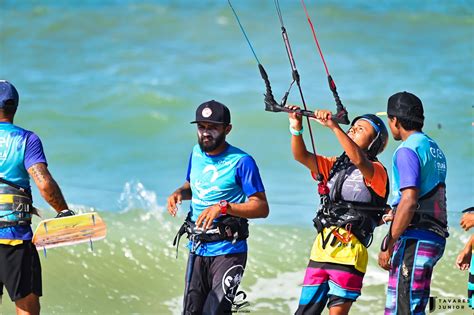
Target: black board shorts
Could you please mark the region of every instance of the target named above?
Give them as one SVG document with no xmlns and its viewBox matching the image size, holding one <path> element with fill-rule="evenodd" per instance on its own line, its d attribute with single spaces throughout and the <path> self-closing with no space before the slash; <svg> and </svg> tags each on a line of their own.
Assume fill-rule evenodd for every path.
<svg viewBox="0 0 474 315">
<path fill-rule="evenodd" d="M 209 257 L 194 255 L 193 268 L 189 285 L 185 290 L 188 294 L 184 296 L 183 303 L 185 310 L 184 315 L 199 315 L 203 314 L 210 315 L 231 315 L 234 298 L 239 294 L 238 290 L 244 271 L 247 259 L 247 252 L 242 253 L 229 254 L 218 256 Z M 189 275 L 189 269 L 190 265 L 188 260 L 188 267 L 185 275 Z M 187 259 L 192 259 L 191 256 Z"/>
<path fill-rule="evenodd" d="M 3 293 L 3 287 L 5 287 L 12 301 L 16 301 L 27 296 L 32 293 L 38 296 L 42 296 L 42 290 L 41 267 L 38 253 L 35 246 L 29 241 L 24 241 L 23 244 L 13 246 L 0 244 L 0 298 Z"/>
</svg>

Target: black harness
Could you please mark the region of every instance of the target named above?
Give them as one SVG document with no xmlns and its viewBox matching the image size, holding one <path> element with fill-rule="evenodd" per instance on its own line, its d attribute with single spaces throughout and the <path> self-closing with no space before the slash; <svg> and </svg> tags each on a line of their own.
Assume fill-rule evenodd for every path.
<svg viewBox="0 0 474 315">
<path fill-rule="evenodd" d="M 340 201 L 335 203 L 330 201 L 330 205 L 321 208 L 313 220 L 314 225 L 318 233 L 322 233 L 323 229 L 333 227 L 331 232 L 336 231 L 340 228 L 344 228 L 349 232 L 355 235 L 362 244 L 367 247 L 371 245 L 373 237 L 373 232 L 375 228 L 385 212 L 386 206 L 370 206 L 348 202 Z M 324 249 L 329 240 L 330 233 L 326 239 L 323 238 L 323 247 Z M 381 218 L 378 220 L 375 218 Z"/>
<path fill-rule="evenodd" d="M 430 191 L 430 192 L 418 200 L 417 208 L 409 225 L 406 229 L 421 229 L 431 231 L 444 238 L 446 238 L 449 236 L 448 227 L 447 223 L 440 220 L 436 218 L 432 215 L 428 214 L 424 208 L 426 206 L 425 202 L 430 200 L 438 191 L 440 187 L 444 188 L 446 184 L 441 183 Z M 384 238 L 381 244 L 381 251 L 386 251 L 388 248 L 388 243 L 392 238 L 391 227 L 392 229 L 392 223 L 387 234 Z M 396 208 L 394 208 L 394 216 L 396 213 Z"/>
<path fill-rule="evenodd" d="M 434 208 L 434 204 L 435 200 L 439 189 L 445 189 L 445 183 L 440 183 L 429 192 L 418 200 L 418 205 L 409 227 L 419 229 L 425 229 L 433 232 L 445 238 L 449 236 L 447 222 L 441 220 L 437 218 L 430 212 L 427 210 Z M 442 202 L 445 204 L 445 200 Z"/>
<path fill-rule="evenodd" d="M 33 207 L 31 193 L 27 190 L 13 183 L 2 178 L 0 178 L 0 182 L 5 184 L 8 186 L 0 186 L 0 198 L 9 199 L 8 202 L 0 202 L 0 211 L 8 210 L 12 212 L 0 216 L 0 228 L 12 227 L 20 225 L 31 225 L 31 214 L 36 213 L 36 209 Z M 12 214 L 16 218 L 11 219 Z"/>
<path fill-rule="evenodd" d="M 173 242 L 173 246 L 177 246 L 177 254 L 178 252 L 179 242 L 181 237 L 187 232 L 187 237 L 192 243 L 191 251 L 195 252 L 202 243 L 207 243 L 221 241 L 229 241 L 233 244 L 238 241 L 247 239 L 249 235 L 248 223 L 248 219 L 228 215 L 224 216 L 215 223 L 211 229 L 205 230 L 200 228 L 196 228 L 195 223 L 190 220 L 190 212 L 186 218 L 186 219 L 178 231 Z"/>
<path fill-rule="evenodd" d="M 363 202 L 353 202 L 343 201 L 341 195 L 346 173 L 349 168 L 353 165 L 344 154 L 338 160 L 346 160 L 339 163 L 336 162 L 330 172 L 329 181 L 338 172 L 338 176 L 333 187 L 331 197 L 329 197 L 329 192 L 326 196 L 321 195 L 321 204 L 316 216 L 313 220 L 314 225 L 318 233 L 322 233 L 324 228 L 331 228 L 331 232 L 325 238 L 323 234 L 322 247 L 325 248 L 332 234 L 337 234 L 339 228 L 344 228 L 350 233 L 354 234 L 361 243 L 367 248 L 371 245 L 373 238 L 373 232 L 378 223 L 382 218 L 387 208 L 386 202 L 388 197 L 388 180 L 387 183 L 387 192 L 385 197 L 380 197 L 369 187 L 367 187 L 371 194 L 373 200 L 369 203 Z M 332 241 L 335 242 L 336 238 Z"/>
</svg>

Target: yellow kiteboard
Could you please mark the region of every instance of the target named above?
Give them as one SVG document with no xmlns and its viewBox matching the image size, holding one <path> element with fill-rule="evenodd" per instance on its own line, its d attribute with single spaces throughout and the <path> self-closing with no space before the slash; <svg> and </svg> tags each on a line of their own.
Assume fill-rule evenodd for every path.
<svg viewBox="0 0 474 315">
<path fill-rule="evenodd" d="M 88 213 L 44 220 L 39 223 L 35 231 L 32 242 L 33 242 L 38 250 L 71 245 L 87 242 L 90 242 L 92 248 L 92 242 L 106 238 L 107 229 L 105 223 L 96 211 L 91 213 Z"/>
</svg>

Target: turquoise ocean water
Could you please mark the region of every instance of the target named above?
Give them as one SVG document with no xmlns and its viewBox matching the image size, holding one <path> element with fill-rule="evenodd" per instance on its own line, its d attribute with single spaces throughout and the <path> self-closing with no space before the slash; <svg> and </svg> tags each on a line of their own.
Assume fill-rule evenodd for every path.
<svg viewBox="0 0 474 315">
<path fill-rule="evenodd" d="M 87 211 L 94 209 L 100 212 L 108 224 L 109 234 L 106 240 L 96 243 L 92 253 L 86 245 L 50 250 L 42 260 L 44 284 L 43 314 L 179 314 L 184 281 L 186 250 L 181 248 L 177 260 L 171 243 L 189 205 L 184 203 L 178 218 L 170 218 L 164 208 L 167 195 L 183 183 L 190 150 L 196 141 L 195 130 L 189 123 L 194 117 L 194 109 L 203 101 L 215 99 L 227 104 L 232 112 L 234 129 L 227 140 L 253 155 L 260 168 L 271 209 L 269 219 L 254 221 L 251 227 L 249 263 L 241 287 L 247 293 L 248 311 L 253 314 L 289 314 L 295 310 L 314 233 L 311 220 L 317 207 L 316 188 L 307 171 L 292 159 L 289 143 L 288 123 L 284 114 L 267 113 L 263 109 L 264 86 L 252 55 L 225 1 L 0 1 L 0 77 L 14 82 L 20 93 L 20 106 L 15 123 L 38 133 L 43 141 L 50 168 L 72 208 Z M 387 96 L 402 90 L 414 92 L 424 101 L 426 116 L 425 131 L 438 141 L 448 158 L 448 199 L 451 234 L 444 257 L 435 270 L 431 295 L 446 298 L 465 297 L 467 274 L 454 269 L 455 257 L 469 235 L 458 228 L 460 211 L 474 204 L 473 80 L 474 64 L 474 7 L 470 1 L 357 1 L 306 1 L 328 65 L 351 117 L 368 112 L 385 111 Z M 261 61 L 269 74 L 276 97 L 282 97 L 290 82 L 291 74 L 273 1 L 240 1 L 233 2 Z M 335 108 L 332 96 L 327 87 L 326 77 L 300 2 L 284 0 L 280 3 L 309 108 Z M 383 227 L 376 233 L 362 295 L 351 314 L 380 314 L 383 309 L 387 274 L 375 264 L 380 240 L 387 228 Z M 317 151 L 326 155 L 338 155 L 342 151 L 330 132 L 314 123 Z M 396 142 L 392 140 L 380 159 L 389 167 Z M 36 202 L 45 217 L 52 217 L 53 213 L 35 191 Z M 5 295 L 0 313 L 10 314 L 14 308 Z M 441 314 L 470 314 L 467 310 L 437 310 Z M 301 104 L 295 88 L 288 101 Z"/>
</svg>

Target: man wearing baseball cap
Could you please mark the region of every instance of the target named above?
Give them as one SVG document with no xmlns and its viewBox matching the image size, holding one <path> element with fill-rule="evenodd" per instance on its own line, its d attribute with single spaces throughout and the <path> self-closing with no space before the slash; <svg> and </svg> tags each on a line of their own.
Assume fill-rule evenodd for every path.
<svg viewBox="0 0 474 315">
<path fill-rule="evenodd" d="M 230 111 L 225 105 L 214 100 L 202 104 L 197 108 L 195 120 L 190 122 L 197 125 L 198 144 L 194 146 L 189 161 L 185 183 L 169 196 L 167 206 L 169 214 L 176 216 L 177 206 L 184 200 L 191 200 L 190 209 L 185 222 L 178 233 L 175 242 L 186 232 L 188 236 L 190 253 L 188 260 L 183 307 L 183 314 L 230 314 L 234 299 L 243 274 L 247 258 L 247 244 L 246 239 L 249 235 L 247 219 L 268 217 L 269 209 L 263 185 L 257 165 L 251 156 L 226 142 L 226 137 L 232 129 Z"/>
<path fill-rule="evenodd" d="M 387 110 L 389 126 L 394 139 L 402 142 L 396 150 L 393 156 L 392 167 L 392 188 L 394 216 L 389 232 L 383 242 L 379 256 L 379 265 L 390 272 L 385 310 L 385 314 L 423 314 L 429 298 L 431 279 L 433 268 L 443 254 L 448 234 L 447 224 L 446 183 L 447 165 L 445 155 L 435 141 L 422 132 L 424 121 L 424 112 L 421 100 L 413 94 L 408 92 L 399 92 L 389 97 Z"/>
<path fill-rule="evenodd" d="M 68 207 L 59 187 L 48 170 L 46 160 L 41 141 L 36 134 L 13 124 L 14 117 L 19 103 L 19 95 L 15 87 L 8 81 L 0 80 L 0 299 L 5 287 L 11 299 L 16 305 L 17 314 L 39 314 L 40 309 L 39 298 L 42 294 L 41 266 L 35 246 L 31 242 L 32 237 L 31 220 L 32 214 L 38 214 L 32 204 L 30 181 L 30 174 L 44 199 L 58 212 L 58 216 L 70 215 L 74 213 Z"/>
</svg>

